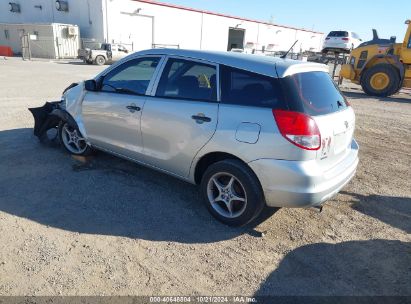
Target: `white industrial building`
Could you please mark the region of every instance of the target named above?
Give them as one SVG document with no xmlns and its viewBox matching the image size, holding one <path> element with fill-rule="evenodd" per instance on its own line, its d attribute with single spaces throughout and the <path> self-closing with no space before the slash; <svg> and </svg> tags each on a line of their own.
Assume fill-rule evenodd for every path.
<svg viewBox="0 0 411 304">
<path fill-rule="evenodd" d="M 134 51 L 161 46 L 177 47 L 189 49 L 228 50 L 235 48 L 255 49 L 257 51 L 283 51 L 289 49 L 294 42 L 298 40 L 293 52 L 308 51 L 320 51 L 323 33 L 221 14 L 213 12 L 199 10 L 148 0 L 10 0 L 1 0 L 0 5 L 0 23 L 26 24 L 39 23 L 58 23 L 78 25 L 81 37 L 89 41 L 122 43 L 127 47 Z M 0 45 L 7 45 L 7 37 L 0 29 Z"/>
</svg>

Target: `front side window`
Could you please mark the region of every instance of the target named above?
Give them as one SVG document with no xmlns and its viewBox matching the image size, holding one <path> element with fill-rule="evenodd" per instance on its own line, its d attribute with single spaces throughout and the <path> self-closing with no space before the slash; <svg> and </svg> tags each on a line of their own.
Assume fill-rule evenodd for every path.
<svg viewBox="0 0 411 304">
<path fill-rule="evenodd" d="M 279 80 L 274 78 L 242 70 L 224 66 L 222 66 L 221 69 L 222 78 L 221 85 L 222 92 L 221 101 L 222 103 L 242 105 L 248 106 L 265 107 L 276 109 L 284 109 L 285 107 L 282 88 Z"/>
<path fill-rule="evenodd" d="M 184 99 L 208 101 L 217 101 L 216 67 L 215 66 L 187 60 L 177 59 L 169 59 L 165 67 L 157 89 L 156 96 L 160 97 Z"/>
<path fill-rule="evenodd" d="M 101 91 L 123 93 L 127 93 L 141 95 L 145 95 L 149 84 L 158 64 L 160 60 L 160 57 L 152 57 L 148 58 L 142 58 L 129 61 L 121 65 L 104 77 Z"/>
</svg>

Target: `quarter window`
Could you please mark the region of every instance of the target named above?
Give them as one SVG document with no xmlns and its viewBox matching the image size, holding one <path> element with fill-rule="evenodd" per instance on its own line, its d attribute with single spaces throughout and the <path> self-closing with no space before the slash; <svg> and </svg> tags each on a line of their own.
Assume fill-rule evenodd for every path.
<svg viewBox="0 0 411 304">
<path fill-rule="evenodd" d="M 148 58 L 143 58 L 129 61 L 121 65 L 117 68 L 109 73 L 103 80 L 102 85 L 102 91 L 135 94 L 142 95 L 146 94 L 147 89 L 156 68 L 160 60 L 160 57 L 152 57 Z"/>
<path fill-rule="evenodd" d="M 281 85 L 278 79 L 233 68 L 224 66 L 221 68 L 222 72 L 222 103 L 271 108 L 280 109 L 278 108 L 284 109 L 285 107 Z"/>
<path fill-rule="evenodd" d="M 157 91 L 156 96 L 161 97 L 185 99 L 209 101 L 217 101 L 216 67 L 215 66 L 187 60 L 177 59 L 169 59 L 164 69 Z"/>
</svg>

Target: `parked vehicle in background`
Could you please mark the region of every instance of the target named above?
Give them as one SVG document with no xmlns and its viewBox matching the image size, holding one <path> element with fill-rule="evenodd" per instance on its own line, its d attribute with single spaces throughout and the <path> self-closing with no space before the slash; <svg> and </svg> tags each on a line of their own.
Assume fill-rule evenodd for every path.
<svg viewBox="0 0 411 304">
<path fill-rule="evenodd" d="M 79 49 L 78 54 L 78 58 L 89 64 L 95 64 L 99 65 L 110 64 L 119 60 L 127 56 L 129 52 L 126 47 L 120 44 L 115 44 L 103 43 L 99 49 L 91 49 L 89 48 Z"/>
<path fill-rule="evenodd" d="M 90 153 L 93 147 L 156 169 L 191 183 L 200 185 L 202 197 L 211 214 L 221 222 L 234 226 L 247 224 L 258 216 L 264 207 L 302 207 L 319 206 L 338 192 L 354 176 L 358 162 L 358 146 L 353 137 L 355 121 L 354 111 L 332 80 L 325 65 L 264 56 L 253 56 L 230 52 L 213 52 L 170 49 L 153 49 L 132 54 L 123 61 L 108 68 L 94 78 L 70 87 L 64 92 L 61 103 L 56 103 L 51 115 L 59 118 L 59 137 L 65 149 L 72 154 L 83 155 Z"/>
<path fill-rule="evenodd" d="M 331 31 L 327 36 L 324 41 L 322 51 L 324 53 L 330 52 L 334 52 L 349 53 L 353 49 L 359 46 L 362 41 L 358 34 L 350 31 Z"/>
</svg>

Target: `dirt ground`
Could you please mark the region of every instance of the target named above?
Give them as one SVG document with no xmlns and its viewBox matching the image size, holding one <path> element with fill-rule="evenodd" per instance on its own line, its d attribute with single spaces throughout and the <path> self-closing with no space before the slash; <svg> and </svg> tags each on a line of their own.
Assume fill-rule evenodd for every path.
<svg viewBox="0 0 411 304">
<path fill-rule="evenodd" d="M 401 95 L 385 99 L 371 98 L 356 90 L 344 90 L 356 112 L 357 124 L 355 136 L 360 146 L 360 163 L 356 177 L 340 194 L 326 203 L 322 213 L 305 209 L 281 209 L 255 228 L 231 229 L 214 221 L 200 201 L 198 188 L 168 176 L 103 153 L 98 154 L 91 169 L 79 170 L 74 161 L 61 148 L 42 146 L 32 134 L 33 120 L 27 108 L 41 105 L 47 100 L 58 100 L 63 89 L 71 83 L 93 76 L 103 68 L 74 63 L 41 61 L 25 62 L 17 58 L 6 60 L 0 59 L 0 295 L 411 295 L 411 96 Z"/>
</svg>

